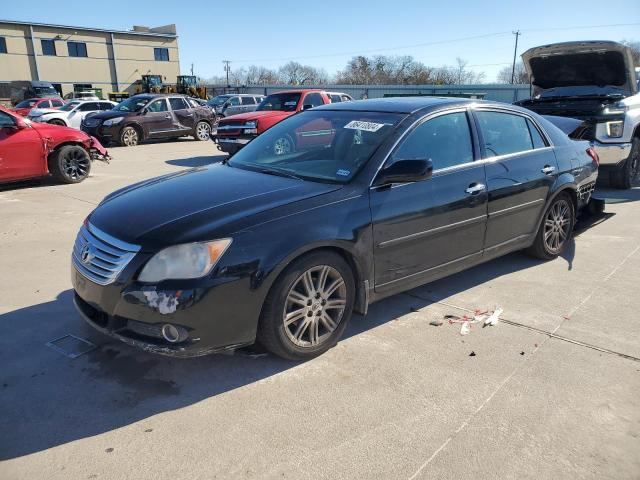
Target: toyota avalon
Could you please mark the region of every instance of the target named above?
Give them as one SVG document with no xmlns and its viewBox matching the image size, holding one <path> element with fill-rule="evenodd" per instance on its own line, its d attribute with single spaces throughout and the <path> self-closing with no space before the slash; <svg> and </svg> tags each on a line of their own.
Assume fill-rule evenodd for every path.
<svg viewBox="0 0 640 480">
<path fill-rule="evenodd" d="M 558 257 L 570 238 L 577 211 L 588 203 L 597 177 L 598 158 L 587 142 L 573 141 L 542 116 L 518 107 L 489 102 L 439 98 L 392 98 L 324 105 L 294 115 L 261 134 L 226 162 L 187 170 L 131 185 L 107 196 L 81 226 L 72 254 L 72 278 L 77 309 L 95 329 L 150 352 L 187 357 L 238 348 L 258 341 L 273 353 L 288 359 L 306 359 L 323 353 L 337 343 L 354 311 L 365 315 L 372 302 L 523 248 L 542 260 Z M 285 137 L 291 149 L 277 148 Z"/>
</svg>

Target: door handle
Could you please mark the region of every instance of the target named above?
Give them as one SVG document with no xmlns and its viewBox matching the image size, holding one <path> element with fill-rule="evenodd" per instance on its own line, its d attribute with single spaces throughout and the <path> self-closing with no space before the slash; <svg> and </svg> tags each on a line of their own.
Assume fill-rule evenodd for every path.
<svg viewBox="0 0 640 480">
<path fill-rule="evenodd" d="M 479 193 L 485 190 L 486 186 L 484 184 L 478 183 L 473 183 L 466 189 L 466 193 L 474 195 Z"/>
<path fill-rule="evenodd" d="M 164 118 L 169 119 L 171 118 L 171 115 L 167 114 Z"/>
<path fill-rule="evenodd" d="M 555 167 L 549 165 L 545 165 L 545 167 L 541 169 L 541 172 L 547 175 L 549 175 L 553 173 L 556 170 Z"/>
</svg>

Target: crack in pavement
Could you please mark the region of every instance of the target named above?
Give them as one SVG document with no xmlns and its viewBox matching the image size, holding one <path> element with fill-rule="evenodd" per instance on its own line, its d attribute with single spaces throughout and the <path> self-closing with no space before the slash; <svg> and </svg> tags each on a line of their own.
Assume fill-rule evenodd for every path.
<svg viewBox="0 0 640 480">
<path fill-rule="evenodd" d="M 563 324 L 565 320 L 564 317 L 552 332 L 549 332 L 512 321 L 505 321 L 505 323 L 515 326 L 529 329 L 547 335 L 546 339 L 536 346 L 530 355 L 526 357 L 522 363 L 516 366 L 513 370 L 506 378 L 501 381 L 488 398 L 483 401 L 476 410 L 467 417 L 461 424 L 423 463 L 407 480 L 415 480 L 422 472 L 447 446 L 458 434 L 464 430 L 495 396 L 527 363 L 542 347 L 550 338 L 555 338 L 572 343 L 608 353 L 614 354 L 635 361 L 640 361 L 638 358 L 617 352 L 612 351 L 573 340 L 556 334 L 558 330 Z M 572 309 L 569 316 L 575 314 L 598 291 L 602 284 L 606 283 L 627 261 L 640 250 L 640 245 L 639 245 L 620 262 L 591 290 L 589 294 Z M 421 297 L 415 294 L 405 293 L 406 295 L 428 301 L 473 313 L 473 311 L 462 307 L 458 307 L 452 304 Z"/>
</svg>

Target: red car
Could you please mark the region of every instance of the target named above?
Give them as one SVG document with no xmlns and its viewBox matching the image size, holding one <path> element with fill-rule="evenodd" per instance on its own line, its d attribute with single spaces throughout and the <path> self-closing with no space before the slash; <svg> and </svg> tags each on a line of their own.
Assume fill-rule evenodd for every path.
<svg viewBox="0 0 640 480">
<path fill-rule="evenodd" d="M 109 161 L 108 153 L 98 140 L 76 129 L 42 123 L 34 123 L 0 106 L 0 183 L 45 176 L 49 174 L 63 183 L 79 183 L 89 175 L 92 160 Z"/>
<path fill-rule="evenodd" d="M 20 115 L 26 117 L 32 109 L 37 108 L 49 108 L 58 109 L 64 105 L 64 101 L 59 98 L 53 98 L 49 97 L 47 98 L 35 98 L 24 100 L 18 103 L 11 111 Z"/>
<path fill-rule="evenodd" d="M 258 135 L 282 120 L 302 110 L 325 104 L 331 103 L 331 99 L 325 91 L 313 89 L 302 89 L 277 92 L 267 96 L 260 104 L 255 111 L 231 116 L 221 119 L 218 124 L 216 134 L 212 136 L 213 141 L 217 144 L 219 149 L 232 155 Z M 286 154 L 293 147 L 287 139 L 283 138 L 281 142 L 277 143 L 273 148 L 280 149 Z"/>
</svg>

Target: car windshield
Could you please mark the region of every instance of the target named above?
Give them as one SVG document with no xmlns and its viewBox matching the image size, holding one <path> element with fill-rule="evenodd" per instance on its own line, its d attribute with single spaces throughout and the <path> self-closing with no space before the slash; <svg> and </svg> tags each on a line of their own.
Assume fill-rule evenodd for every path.
<svg viewBox="0 0 640 480">
<path fill-rule="evenodd" d="M 21 102 L 16 105 L 16 108 L 24 108 L 33 107 L 37 102 L 37 100 L 26 100 Z"/>
<path fill-rule="evenodd" d="M 284 120 L 257 137 L 238 152 L 228 162 L 229 166 L 278 175 L 297 177 L 308 180 L 332 183 L 348 183 L 366 163 L 377 148 L 390 134 L 404 115 L 373 112 L 343 111 L 306 111 Z"/>
<path fill-rule="evenodd" d="M 58 110 L 62 111 L 70 111 L 72 110 L 79 105 L 79 102 L 69 102 L 67 103 Z"/>
<path fill-rule="evenodd" d="M 217 96 L 212 99 L 208 101 L 208 104 L 214 106 L 218 106 L 223 104 L 231 97 L 227 96 Z"/>
<path fill-rule="evenodd" d="M 280 93 L 267 96 L 256 109 L 258 111 L 272 110 L 279 111 L 295 111 L 301 96 L 301 93 Z"/>
<path fill-rule="evenodd" d="M 36 93 L 38 95 L 44 97 L 52 96 L 56 96 L 60 95 L 57 90 L 56 90 L 52 87 L 34 87 L 33 89 Z"/>
<path fill-rule="evenodd" d="M 148 103 L 153 99 L 150 97 L 131 97 L 118 104 L 113 110 L 127 112 L 135 112 L 139 111 Z"/>
</svg>

